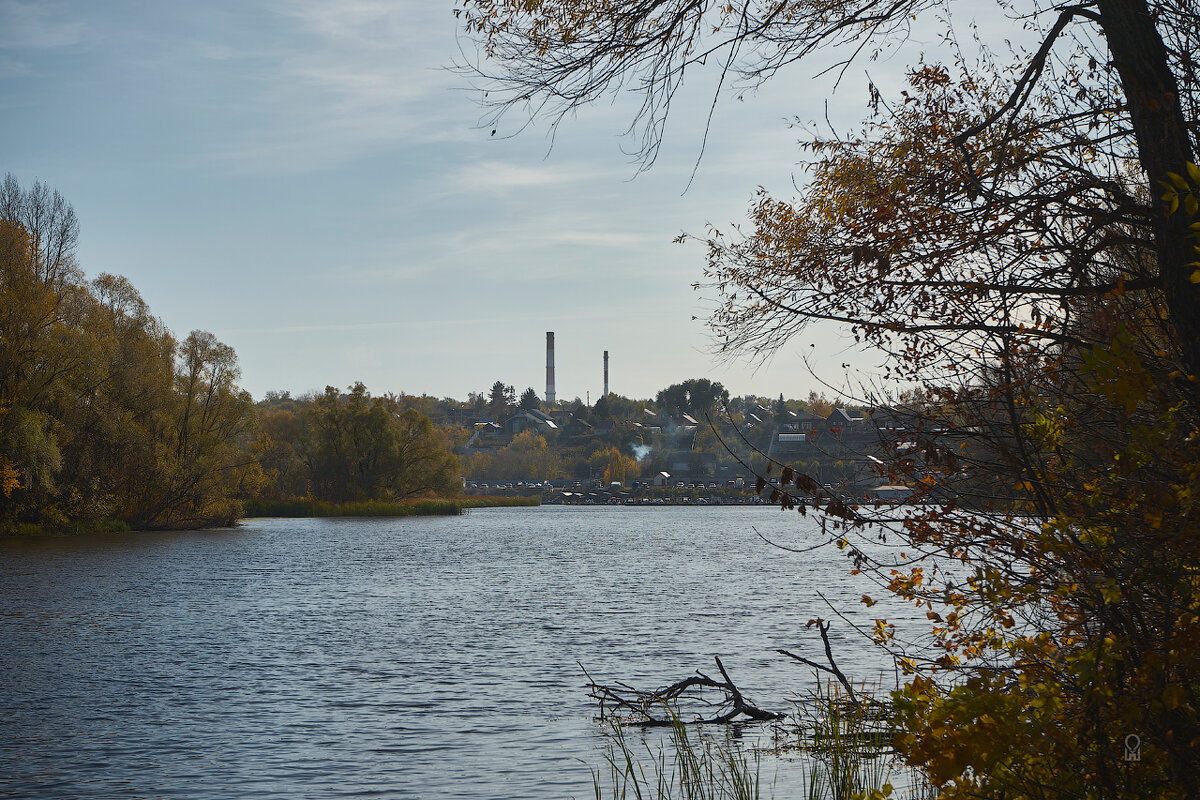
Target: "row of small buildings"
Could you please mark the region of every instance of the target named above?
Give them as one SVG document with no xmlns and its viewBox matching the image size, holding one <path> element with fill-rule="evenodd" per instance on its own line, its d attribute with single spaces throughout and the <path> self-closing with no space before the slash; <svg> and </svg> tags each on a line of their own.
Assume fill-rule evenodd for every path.
<svg viewBox="0 0 1200 800">
<path fill-rule="evenodd" d="M 556 409 L 548 412 L 537 409 L 521 409 L 502 420 L 486 419 L 476 420 L 472 423 L 473 433 L 464 448 L 464 454 L 501 448 L 508 445 L 516 435 L 527 432 L 543 435 L 557 433 L 570 437 L 604 436 L 613 433 L 619 425 L 613 420 L 600 420 L 591 422 L 572 416 L 569 411 Z M 698 422 L 688 415 L 663 415 L 647 410 L 642 412 L 643 420 L 620 424 L 631 429 L 634 434 L 669 434 L 695 432 L 699 426 Z"/>
</svg>

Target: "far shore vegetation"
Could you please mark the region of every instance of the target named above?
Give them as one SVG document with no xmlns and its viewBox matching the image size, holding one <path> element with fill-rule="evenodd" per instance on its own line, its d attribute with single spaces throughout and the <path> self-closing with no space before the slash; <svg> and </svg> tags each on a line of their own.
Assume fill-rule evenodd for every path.
<svg viewBox="0 0 1200 800">
<path fill-rule="evenodd" d="M 846 421 L 864 423 L 861 410 L 813 393 L 805 400 L 731 396 L 720 383 L 700 378 L 667 386 L 652 399 L 632 399 L 612 393 L 589 406 L 577 398 L 547 407 L 532 387 L 520 393 L 501 380 L 463 400 L 403 394 L 373 394 L 361 383 L 300 396 L 274 390 L 257 402 L 238 386 L 240 371 L 235 351 L 204 330 L 179 337 L 157 318 L 127 279 L 108 273 L 88 279 L 74 257 L 80 227 L 69 201 L 43 182 L 24 187 L 9 174 L 0 188 L 0 334 L 0 535 L 230 527 L 246 516 L 397 516 L 459 513 L 472 507 L 537 504 L 550 480 L 567 489 L 653 486 L 660 492 L 720 489 L 750 496 L 754 484 L 749 464 L 770 450 L 784 428 L 805 429 L 810 448 L 788 454 L 792 462 L 825 483 L 845 487 L 855 482 L 855 450 L 868 440 L 843 434 Z"/>
<path fill-rule="evenodd" d="M 512 497 L 490 496 L 479 497 L 431 498 L 399 502 L 366 501 L 341 503 L 332 503 L 308 500 L 272 501 L 251 500 L 244 503 L 246 517 L 280 517 L 295 518 L 318 517 L 394 517 L 417 516 L 454 516 L 472 508 L 536 506 L 540 504 L 540 497 L 516 496 Z"/>
</svg>

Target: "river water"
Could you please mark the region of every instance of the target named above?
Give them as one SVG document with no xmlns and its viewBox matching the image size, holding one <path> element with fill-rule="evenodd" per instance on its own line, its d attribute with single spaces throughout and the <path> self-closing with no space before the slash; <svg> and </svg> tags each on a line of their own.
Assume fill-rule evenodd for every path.
<svg viewBox="0 0 1200 800">
<path fill-rule="evenodd" d="M 752 701 L 777 710 L 812 681 L 811 670 L 773 653 L 780 646 L 817 658 L 822 648 L 807 620 L 830 614 L 819 591 L 868 628 L 879 613 L 856 602 L 867 586 L 834 547 L 800 555 L 773 548 L 755 534 L 801 548 L 821 540 L 815 521 L 769 508 L 544 508 L 478 510 L 458 518 L 250 520 L 235 530 L 0 540 L 0 796 L 43 798 L 591 798 L 590 769 L 601 766 L 604 740 L 586 692 L 581 663 L 596 680 L 654 689 L 700 670 L 713 674 L 716 654 Z M 889 664 L 843 622 L 832 630 L 843 670 L 858 678 L 876 678 Z M 787 759 L 764 760 L 764 784 L 779 776 L 774 795 L 787 797 Z"/>
</svg>

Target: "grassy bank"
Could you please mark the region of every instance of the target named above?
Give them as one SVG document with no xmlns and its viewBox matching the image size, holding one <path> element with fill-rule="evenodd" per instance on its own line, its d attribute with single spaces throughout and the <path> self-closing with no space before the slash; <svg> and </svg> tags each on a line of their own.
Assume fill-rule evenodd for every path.
<svg viewBox="0 0 1200 800">
<path fill-rule="evenodd" d="M 459 503 L 464 508 L 504 507 L 524 507 L 541 505 L 541 494 L 533 496 L 478 496 L 457 498 L 455 502 Z"/>
<path fill-rule="evenodd" d="M 270 501 L 248 501 L 244 503 L 246 517 L 287 517 L 294 518 L 317 517 L 391 517 L 457 515 L 470 508 L 505 506 L 530 506 L 539 504 L 539 498 L 514 497 L 464 497 L 460 498 L 432 498 L 395 503 L 379 501 L 336 503 L 308 500 Z"/>
</svg>

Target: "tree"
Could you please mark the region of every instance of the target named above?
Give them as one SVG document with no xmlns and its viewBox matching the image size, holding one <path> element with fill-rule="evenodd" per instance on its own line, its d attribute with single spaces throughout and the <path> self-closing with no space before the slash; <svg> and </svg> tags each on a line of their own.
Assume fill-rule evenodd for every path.
<svg viewBox="0 0 1200 800">
<path fill-rule="evenodd" d="M 39 282 L 59 291 L 81 277 L 75 257 L 79 231 L 79 224 L 73 208 L 57 190 L 51 190 L 45 183 L 37 181 L 28 189 L 22 189 L 15 176 L 8 172 L 0 188 L 0 219 L 21 230 L 26 237 L 33 277 Z"/>
<path fill-rule="evenodd" d="M 40 408 L 39 396 L 52 377 L 39 375 L 35 368 L 48 345 L 49 331 L 58 323 L 62 299 L 60 293 L 39 278 L 37 263 L 39 258 L 31 237 L 21 225 L 6 216 L 0 223 L 0 471 L 4 476 L 6 517 L 15 517 L 21 505 L 39 503 L 31 495 L 43 495 L 54 488 L 53 475 L 61 465 L 61 453 L 51 429 L 52 420 Z M 10 182 L 5 180 L 6 206 L 13 203 L 7 196 Z"/>
<path fill-rule="evenodd" d="M 622 453 L 620 449 L 614 446 L 598 449 L 587 458 L 587 465 L 591 471 L 602 471 L 604 482 L 619 482 L 623 483 L 637 477 L 641 474 L 641 466 L 635 457 Z"/>
<path fill-rule="evenodd" d="M 506 385 L 500 381 L 496 381 L 491 388 L 488 405 L 488 413 L 498 421 L 503 420 L 516 405 L 515 390 L 511 385 Z"/>
<path fill-rule="evenodd" d="M 264 472 L 264 484 L 256 499 L 278 501 L 311 496 L 310 474 L 306 464 L 300 454 L 304 446 L 304 410 L 297 408 L 272 408 L 273 404 L 269 396 L 258 407 L 258 426 L 262 434 L 254 445 L 255 455 Z M 295 401 L 288 401 L 291 405 L 296 406 Z"/>
<path fill-rule="evenodd" d="M 645 406 L 645 401 L 637 401 L 615 393 L 611 393 L 603 398 L 611 418 L 620 421 L 636 420 Z"/>
<path fill-rule="evenodd" d="M 371 397 L 364 384 L 358 381 L 344 398 L 335 387 L 328 387 L 309 411 L 304 455 L 309 466 L 313 494 L 316 499 L 340 502 L 375 500 L 394 501 L 418 496 L 454 494 L 457 488 L 458 465 L 447 444 L 437 436 L 429 419 L 411 408 L 400 410 L 392 397 Z"/>
<path fill-rule="evenodd" d="M 562 403 L 562 407 L 569 413 L 570 417 L 586 421 L 589 417 L 589 410 L 585 403 L 577 397 L 572 400 Z"/>
<path fill-rule="evenodd" d="M 29 523 L 57 527 L 116 519 L 138 528 L 191 527 L 231 523 L 240 513 L 238 489 L 253 481 L 257 466 L 240 451 L 250 424 L 249 398 L 236 388 L 237 368 L 234 352 L 207 333 L 195 332 L 180 346 L 125 278 L 104 273 L 87 283 L 74 260 L 78 226 L 73 209 L 60 195 L 39 182 L 24 190 L 9 174 L 0 192 L 0 450 L 4 496 L 0 524 Z"/>
<path fill-rule="evenodd" d="M 819 394 L 815 391 L 810 391 L 808 397 L 804 403 L 807 410 L 814 414 L 823 418 L 827 418 L 832 413 L 834 406 L 823 394 Z"/>
<path fill-rule="evenodd" d="M 216 517 L 230 524 L 241 514 L 239 505 L 230 497 L 229 484 L 238 468 L 249 466 L 252 460 L 245 457 L 238 446 L 240 437 L 247 432 L 252 421 L 252 398 L 235 384 L 240 374 L 235 351 L 207 331 L 192 331 L 180 347 L 176 375 L 177 406 L 170 480 L 143 513 L 152 523 L 188 527 Z"/>
<path fill-rule="evenodd" d="M 748 236 L 709 235 L 707 283 L 725 301 L 711 321 L 726 351 L 766 356 L 813 320 L 837 320 L 884 354 L 899 390 L 920 386 L 908 431 L 884 463 L 889 476 L 939 505 L 912 509 L 893 528 L 908 555 L 893 564 L 874 560 L 854 542 L 886 523 L 867 509 L 825 497 L 826 521 L 861 573 L 877 575 L 888 590 L 925 608 L 933 626 L 929 651 L 903 652 L 885 620 L 875 626 L 878 643 L 894 648 L 910 680 L 898 697 L 902 730 L 896 745 L 951 797 L 1189 797 L 1200 774 L 1200 663 L 1190 642 L 1200 633 L 1200 533 L 1191 510 L 1200 452 L 1200 272 L 1189 227 L 1198 221 L 1200 78 L 1195 61 L 1200 25 L 1195 5 L 1177 0 L 1086 0 L 1004 5 L 1037 42 L 1006 56 L 970 48 L 938 17 L 949 61 L 914 64 L 900 98 L 886 98 L 872 85 L 872 115 L 857 134 L 808 140 L 810 178 L 794 201 L 758 195 Z M 709 61 L 753 84 L 832 46 L 877 54 L 944 7 L 934 2 L 755 0 L 736 5 L 694 0 L 605 4 L 543 0 L 515 5 L 488 0 L 462 0 L 460 14 L 497 70 L 488 97 L 501 110 L 522 103 L 541 113 L 562 114 L 622 87 L 640 91 L 645 164 L 653 160 L 671 98 L 685 75 Z M 766 481 L 785 507 L 821 487 L 782 464 Z M 1122 742 L 1140 731 L 1143 761 L 1121 764 Z M 988 516 L 961 513 L 962 507 L 991 507 Z"/>
<path fill-rule="evenodd" d="M 540 480 L 557 475 L 560 470 L 560 463 L 556 452 L 551 449 L 545 437 L 529 430 L 516 435 L 508 446 L 492 455 L 486 477 L 501 480 L 525 479 Z"/>
<path fill-rule="evenodd" d="M 706 379 L 689 379 L 659 391 L 656 396 L 656 402 L 660 409 L 702 417 L 707 414 L 714 417 L 729 400 L 729 392 L 718 382 L 713 382 Z"/>
<path fill-rule="evenodd" d="M 591 418 L 598 420 L 605 420 L 613 418 L 611 407 L 607 397 L 601 397 L 596 401 L 591 410 Z"/>
<path fill-rule="evenodd" d="M 540 410 L 542 407 L 541 399 L 535 389 L 529 387 L 521 395 L 519 404 L 519 408 L 523 410 Z"/>
</svg>

